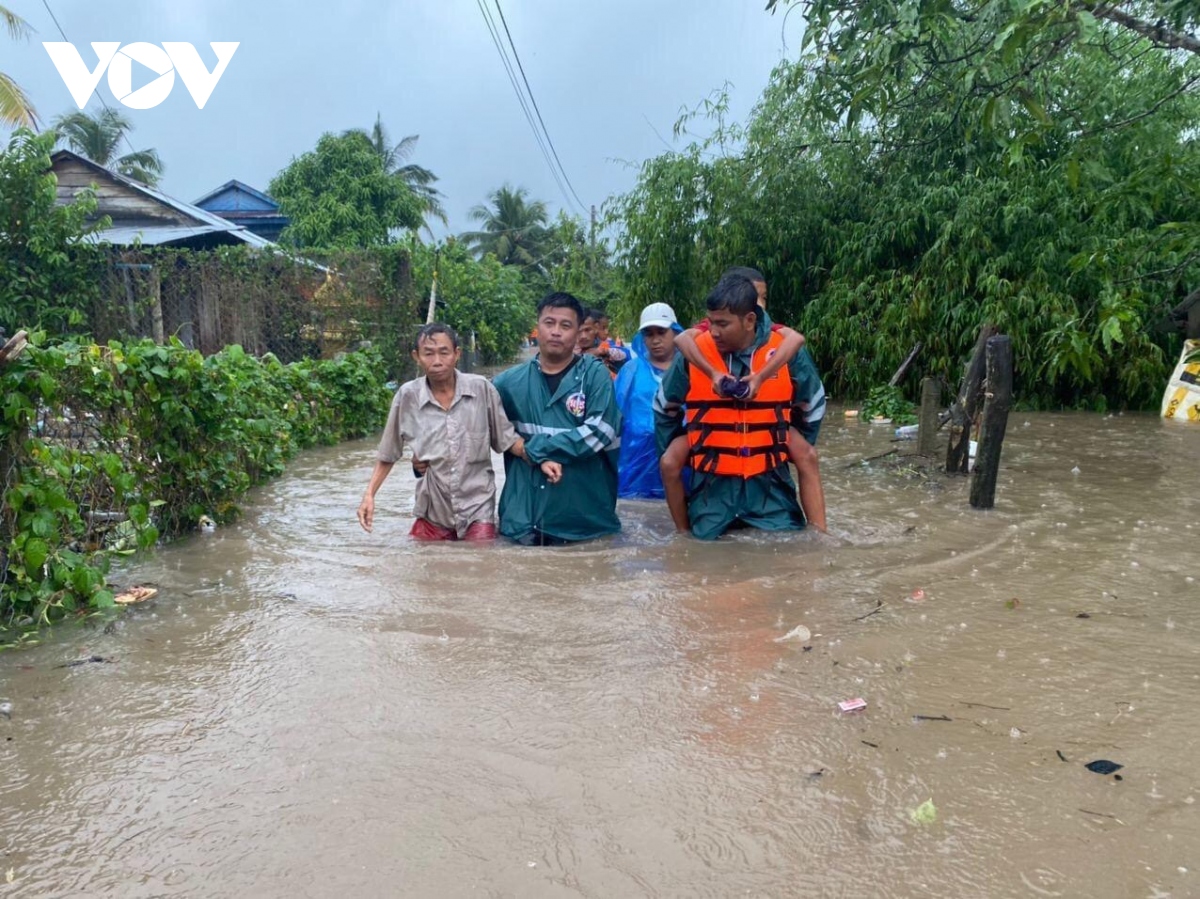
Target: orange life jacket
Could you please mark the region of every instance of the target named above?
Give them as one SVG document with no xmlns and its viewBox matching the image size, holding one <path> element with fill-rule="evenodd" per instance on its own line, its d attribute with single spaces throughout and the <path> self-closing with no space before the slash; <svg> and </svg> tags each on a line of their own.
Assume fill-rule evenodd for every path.
<svg viewBox="0 0 1200 899">
<path fill-rule="evenodd" d="M 692 466 L 699 472 L 749 479 L 787 463 L 787 435 L 793 392 L 789 368 L 786 364 L 762 385 L 754 401 L 746 402 L 717 395 L 709 378 L 697 366 L 689 365 L 690 385 L 686 400 L 686 423 Z M 709 332 L 697 336 L 696 345 L 716 372 L 728 372 L 728 368 Z M 761 371 L 783 342 L 778 332 L 772 332 L 767 342 L 753 354 L 750 371 Z"/>
</svg>

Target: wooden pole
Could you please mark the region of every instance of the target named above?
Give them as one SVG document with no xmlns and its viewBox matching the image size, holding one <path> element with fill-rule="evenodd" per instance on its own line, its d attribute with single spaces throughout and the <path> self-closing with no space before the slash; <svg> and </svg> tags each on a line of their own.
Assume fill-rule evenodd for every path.
<svg viewBox="0 0 1200 899">
<path fill-rule="evenodd" d="M 889 387 L 894 387 L 898 385 L 907 371 L 907 370 L 922 348 L 923 342 L 918 342 L 912 349 L 907 357 L 895 372 L 889 382 Z"/>
<path fill-rule="evenodd" d="M 1003 440 L 1012 399 L 1012 345 L 1008 335 L 997 335 L 988 339 L 986 349 L 987 386 L 978 448 L 970 497 L 971 507 L 979 509 L 991 509 L 994 505 L 994 497 Z"/>
<path fill-rule="evenodd" d="M 966 474 L 968 470 L 971 427 L 982 396 L 982 385 L 986 368 L 986 341 L 998 331 L 992 324 L 984 324 L 982 328 L 957 397 L 950 410 L 950 439 L 947 452 L 946 471 L 951 474 L 958 473 Z"/>
<path fill-rule="evenodd" d="M 917 451 L 920 455 L 933 456 L 937 450 L 937 440 L 938 422 L 941 403 L 941 379 L 926 377 L 922 382 Z"/>
</svg>

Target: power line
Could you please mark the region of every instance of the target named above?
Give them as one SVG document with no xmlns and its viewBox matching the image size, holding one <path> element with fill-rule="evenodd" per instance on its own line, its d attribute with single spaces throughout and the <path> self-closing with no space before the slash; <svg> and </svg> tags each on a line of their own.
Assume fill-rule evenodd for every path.
<svg viewBox="0 0 1200 899">
<path fill-rule="evenodd" d="M 518 83 L 516 73 L 500 39 L 499 30 L 486 5 L 484 0 L 477 0 L 477 4 L 483 17 L 494 45 L 500 57 L 512 88 L 517 97 L 520 106 L 546 164 L 555 180 L 567 206 L 572 206 L 572 199 L 546 145 L 545 140 L 535 121 L 528 102 Z"/>
<path fill-rule="evenodd" d="M 546 141 L 562 173 L 563 178 L 580 207 L 586 210 L 587 206 L 579 197 L 568 177 L 565 169 L 555 149 L 526 76 L 500 4 L 499 0 L 492 0 L 494 2 L 518 68 L 539 122 L 545 135 Z"/>
<path fill-rule="evenodd" d="M 541 153 L 557 184 L 567 205 L 570 206 L 571 200 L 546 147 L 543 137 L 536 127 L 528 104 L 516 80 L 516 74 L 499 38 L 499 31 L 486 6 L 484 0 L 476 0 L 495 46 L 526 119 Z"/>
<path fill-rule="evenodd" d="M 71 43 L 66 35 L 64 30 L 49 5 L 48 0 L 42 0 L 43 4 L 55 25 L 64 42 Z M 136 152 L 126 132 L 122 130 L 122 135 L 131 154 L 137 153 Z M 99 99 L 104 108 L 110 112 L 114 112 L 108 105 L 104 98 L 98 90 L 94 93 Z"/>
</svg>

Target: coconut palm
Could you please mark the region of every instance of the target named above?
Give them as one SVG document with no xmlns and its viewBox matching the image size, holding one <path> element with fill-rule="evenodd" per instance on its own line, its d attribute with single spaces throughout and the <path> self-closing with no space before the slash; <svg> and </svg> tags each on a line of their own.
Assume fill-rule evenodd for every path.
<svg viewBox="0 0 1200 899">
<path fill-rule="evenodd" d="M 9 76 L 0 71 L 0 123 L 15 127 L 24 127 L 33 129 L 37 127 L 36 111 L 27 96 L 18 84 Z M 0 19 L 13 40 L 27 38 L 32 31 L 31 27 L 20 17 L 0 4 Z"/>
<path fill-rule="evenodd" d="M 378 113 L 377 119 L 370 131 L 363 129 L 349 129 L 343 134 L 358 133 L 365 135 L 371 142 L 382 162 L 385 170 L 402 180 L 420 200 L 425 218 L 436 218 L 444 225 L 448 224 L 447 214 L 441 201 L 442 193 L 432 186 L 439 179 L 430 170 L 413 163 L 405 163 L 413 153 L 420 135 L 407 135 L 394 145 Z"/>
<path fill-rule="evenodd" d="M 96 163 L 152 187 L 160 180 L 164 167 L 156 150 L 148 149 L 117 156 L 120 145 L 132 127 L 130 121 L 114 110 L 107 107 L 94 117 L 83 111 L 70 113 L 57 118 L 53 126 L 60 143 L 65 143 L 74 151 Z"/>
<path fill-rule="evenodd" d="M 506 184 L 489 195 L 487 204 L 478 204 L 469 211 L 470 218 L 481 224 L 481 230 L 465 233 L 460 237 L 481 257 L 492 252 L 502 264 L 534 267 L 541 262 L 549 238 L 547 206 L 543 201 L 531 201 L 527 190 L 521 187 L 513 188 Z"/>
</svg>

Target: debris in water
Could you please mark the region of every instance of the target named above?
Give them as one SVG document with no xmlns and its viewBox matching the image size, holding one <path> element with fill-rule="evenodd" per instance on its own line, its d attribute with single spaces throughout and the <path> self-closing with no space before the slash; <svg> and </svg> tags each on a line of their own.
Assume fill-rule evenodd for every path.
<svg viewBox="0 0 1200 899">
<path fill-rule="evenodd" d="M 805 626 L 801 624 L 796 626 L 788 632 L 782 636 L 775 638 L 773 642 L 783 642 L 793 640 L 801 642 L 805 642 L 811 639 L 811 631 Z"/>
<path fill-rule="evenodd" d="M 822 768 L 816 771 L 808 773 L 808 780 L 813 781 L 820 779 L 826 773 L 826 769 Z"/>
<path fill-rule="evenodd" d="M 860 710 L 866 708 L 867 704 L 865 700 L 861 698 L 855 698 L 838 702 L 839 709 L 844 712 L 850 712 Z"/>
<path fill-rule="evenodd" d="M 198 526 L 200 531 L 205 534 L 211 534 L 215 532 L 216 528 L 216 521 L 207 515 L 201 515 L 198 521 Z"/>
<path fill-rule="evenodd" d="M 910 817 L 913 822 L 917 824 L 931 824 L 935 822 L 937 817 L 937 809 L 930 798 L 915 809 L 910 810 Z"/>
<path fill-rule="evenodd" d="M 844 410 L 844 417 L 849 418 L 857 418 L 859 414 L 859 410 Z"/>
<path fill-rule="evenodd" d="M 944 715 L 934 716 L 928 715 L 918 714 L 913 716 L 914 721 L 939 721 L 950 722 L 954 719 Z"/>
<path fill-rule="evenodd" d="M 1068 762 L 1068 760 L 1065 756 L 1060 750 L 1056 750 L 1056 754 L 1062 762 Z"/>
<path fill-rule="evenodd" d="M 3 702 L 0 702 L 0 715 L 9 720 L 11 720 L 11 718 L 13 707 L 11 702 L 7 701 Z"/>
<path fill-rule="evenodd" d="M 111 663 L 115 660 L 97 655 L 93 655 L 87 658 L 75 660 L 54 667 L 57 668 L 67 668 L 76 667 L 92 663 Z"/>
<path fill-rule="evenodd" d="M 1077 466 L 1076 466 L 1072 468 L 1071 472 L 1072 474 L 1077 476 L 1081 474 L 1081 469 Z"/>
<path fill-rule="evenodd" d="M 1022 604 L 1020 599 L 1015 597 L 1008 600 L 1005 604 L 1006 608 L 1011 610 L 1015 610 L 1020 608 Z"/>
<path fill-rule="evenodd" d="M 879 744 L 864 740 L 860 740 L 861 743 L 868 746 L 872 748 L 879 748 Z"/>
<path fill-rule="evenodd" d="M 1089 613 L 1085 612 L 1081 612 L 1074 616 L 1078 619 L 1089 619 L 1092 617 Z"/>
<path fill-rule="evenodd" d="M 114 597 L 114 601 L 119 604 L 132 604 L 146 601 L 157 595 L 158 589 L 147 585 L 136 585 L 119 594 Z"/>
<path fill-rule="evenodd" d="M 1124 765 L 1105 759 L 1099 759 L 1085 764 L 1085 767 L 1092 772 L 1103 775 L 1113 774 L 1115 772 L 1122 769 Z"/>
<path fill-rule="evenodd" d="M 911 597 L 911 601 L 916 602 L 923 602 L 926 598 L 926 590 L 919 588 L 912 592 Z"/>
</svg>

